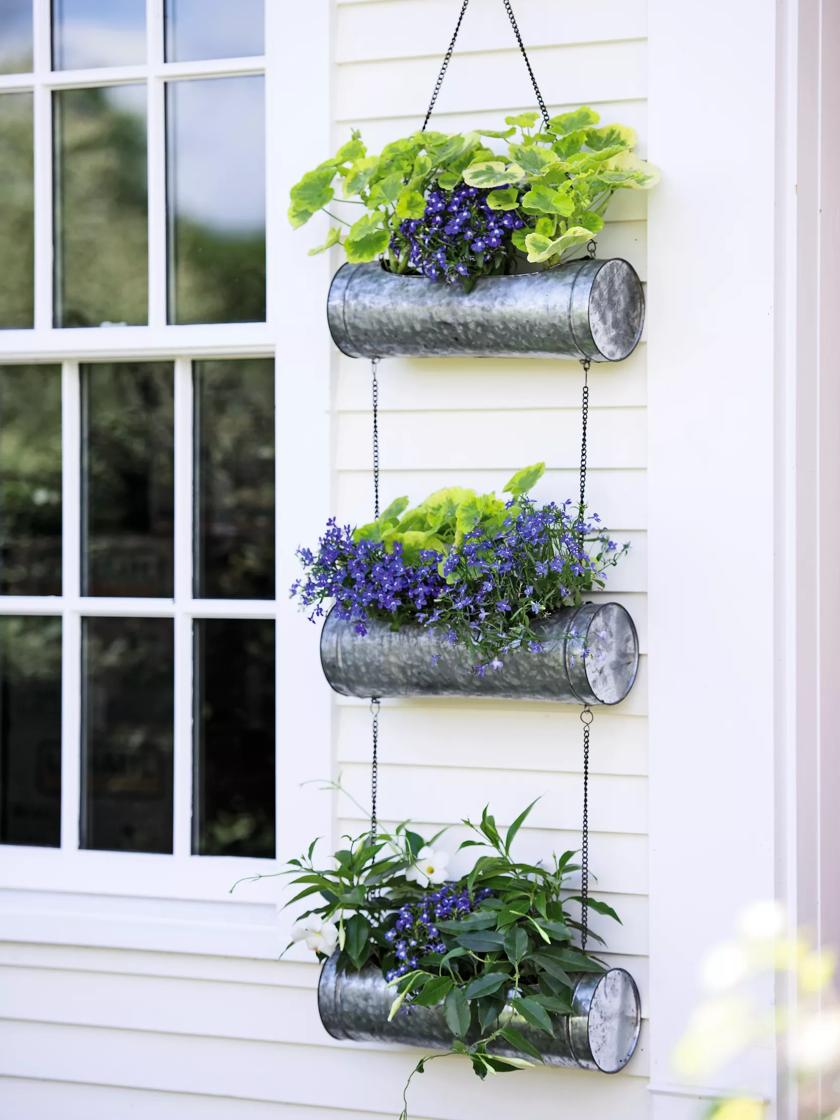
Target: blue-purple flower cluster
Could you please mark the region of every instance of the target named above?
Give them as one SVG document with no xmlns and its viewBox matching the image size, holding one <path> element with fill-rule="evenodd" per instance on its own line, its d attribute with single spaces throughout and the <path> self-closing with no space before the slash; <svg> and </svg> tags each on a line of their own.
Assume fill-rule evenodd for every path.
<svg viewBox="0 0 840 1120">
<path fill-rule="evenodd" d="M 297 550 L 306 572 L 290 589 L 311 612 L 312 621 L 324 614 L 324 603 L 334 602 L 339 617 L 352 622 L 358 635 L 365 636 L 370 618 L 381 618 L 398 625 L 411 621 L 434 629 L 449 643 L 464 642 L 474 652 L 478 676 L 503 668 L 505 655 L 522 648 L 537 654 L 543 650 L 534 626 L 543 614 L 579 602 L 582 595 L 602 585 L 605 572 L 625 552 L 601 530 L 599 518 L 581 519 L 572 503 L 538 505 L 522 497 L 508 506 L 510 512 L 497 530 L 489 532 L 480 525 L 446 553 L 425 550 L 408 560 L 398 542 L 390 549 L 378 541 L 355 539 L 350 528 L 330 520 L 316 556 L 310 549 Z"/>
<path fill-rule="evenodd" d="M 435 186 L 427 196 L 425 212 L 423 218 L 403 220 L 399 228 L 400 236 L 392 236 L 390 248 L 400 264 L 407 264 L 409 270 L 433 280 L 444 280 L 450 283 L 464 282 L 478 276 L 497 273 L 504 270 L 505 263 L 514 253 L 510 238 L 514 230 L 523 228 L 526 222 L 514 211 L 493 210 L 487 203 L 487 190 L 461 184 L 450 192 Z"/>
<path fill-rule="evenodd" d="M 391 942 L 398 964 L 386 973 L 386 979 L 390 981 L 398 978 L 417 966 L 419 958 L 426 954 L 442 955 L 448 950 L 436 923 L 445 920 L 456 920 L 472 912 L 486 898 L 493 894 L 489 888 L 483 888 L 472 894 L 465 888 L 459 890 L 447 883 L 438 890 L 427 894 L 418 902 L 404 904 L 398 912 L 394 924 L 385 934 L 386 941 Z"/>
</svg>

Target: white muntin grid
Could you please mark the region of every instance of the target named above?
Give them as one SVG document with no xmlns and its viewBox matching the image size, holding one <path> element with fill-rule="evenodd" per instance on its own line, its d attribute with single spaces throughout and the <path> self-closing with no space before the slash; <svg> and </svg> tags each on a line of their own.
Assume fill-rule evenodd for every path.
<svg viewBox="0 0 840 1120">
<path fill-rule="evenodd" d="M 34 0 L 34 73 L 0 77 L 0 92 L 31 91 L 34 95 L 35 204 L 35 328 L 0 331 L 0 363 L 60 362 L 62 371 L 62 596 L 0 596 L 0 615 L 50 615 L 62 618 L 62 792 L 60 849 L 0 845 L 0 892 L 53 891 L 224 901 L 230 911 L 228 888 L 237 877 L 272 869 L 270 860 L 192 855 L 193 620 L 205 618 L 276 619 L 277 852 L 282 857 L 298 854 L 315 832 L 330 832 L 332 805 L 326 796 L 301 811 L 298 795 L 301 782 L 330 774 L 332 712 L 317 670 L 317 641 L 285 595 L 296 573 L 293 548 L 322 529 L 330 497 L 330 351 L 320 295 L 330 280 L 327 257 L 307 260 L 301 241 L 294 240 L 285 218 L 289 184 L 329 150 L 329 52 L 309 57 L 299 43 L 328 41 L 330 0 L 316 0 L 296 15 L 296 36 L 290 38 L 278 2 L 266 0 L 265 56 L 180 63 L 164 63 L 163 0 L 147 0 L 147 65 L 51 72 L 50 0 Z M 266 105 L 266 323 L 167 325 L 166 239 L 165 82 L 183 80 L 264 73 Z M 53 328 L 52 94 L 54 90 L 141 82 L 147 90 L 149 247 L 149 325 L 82 328 Z M 147 359 L 174 362 L 174 593 L 172 599 L 83 597 L 80 593 L 81 519 L 80 366 L 87 362 Z M 81 619 L 95 616 L 172 618 L 174 633 L 174 822 L 172 855 L 96 851 L 79 849 L 81 737 Z M 193 361 L 200 358 L 275 358 L 275 600 L 196 600 L 193 596 Z M 283 270 L 284 259 L 305 260 L 305 279 Z M 293 165 L 281 163 L 281 152 L 294 152 Z M 301 113 L 301 89 L 306 89 L 307 113 Z"/>
</svg>

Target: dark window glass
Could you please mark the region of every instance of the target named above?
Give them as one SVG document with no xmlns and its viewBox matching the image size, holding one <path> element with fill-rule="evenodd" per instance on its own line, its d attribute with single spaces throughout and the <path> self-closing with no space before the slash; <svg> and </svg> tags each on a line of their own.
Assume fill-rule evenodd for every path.
<svg viewBox="0 0 840 1120">
<path fill-rule="evenodd" d="M 58 366 L 0 366 L 0 594 L 37 595 L 60 595 L 62 586 L 61 497 L 61 375 Z"/>
<path fill-rule="evenodd" d="M 173 595 L 173 369 L 168 363 L 122 363 L 83 366 L 81 370 L 82 404 L 82 586 L 84 595 L 166 597 Z"/>
<path fill-rule="evenodd" d="M 228 0 L 166 0 L 166 61 L 178 61 L 253 56 L 263 54 L 264 22 L 263 0 L 236 0 L 235 5 Z"/>
<path fill-rule="evenodd" d="M 173 624 L 169 618 L 86 618 L 83 625 L 82 848 L 165 853 L 172 852 L 173 798 Z"/>
<path fill-rule="evenodd" d="M 61 769 L 61 620 L 49 617 L 0 617 L 0 843 L 45 846 L 60 846 Z"/>
<path fill-rule="evenodd" d="M 68 327 L 140 324 L 147 322 L 147 249 L 146 86 L 126 85 L 58 91 L 54 95 L 55 135 L 55 325 Z"/>
<path fill-rule="evenodd" d="M 204 855 L 228 855 L 272 858 L 275 853 L 275 692 L 274 687 L 275 625 L 272 620 L 219 620 L 198 620 L 195 625 L 196 671 L 194 836 L 193 852 Z"/>
<path fill-rule="evenodd" d="M 91 67 L 114 66 L 144 63 L 146 55 L 145 22 L 145 0 L 52 0 L 53 69 L 79 69 Z"/>
<path fill-rule="evenodd" d="M 196 490 L 196 566 L 195 595 L 208 598 L 274 598 L 274 364 L 272 359 L 249 360 L 200 362 L 195 365 Z"/>
<path fill-rule="evenodd" d="M 33 37 L 32 12 L 32 0 L 0 0 L 0 73 L 4 74 L 30 72 L 33 65 L 32 51 Z"/>
<path fill-rule="evenodd" d="M 169 321 L 175 323 L 203 323 L 265 320 L 265 191 L 263 78 L 252 76 L 167 83 L 168 218 L 169 228 Z"/>
<path fill-rule="evenodd" d="M 31 328 L 33 324 L 34 286 L 34 194 L 33 171 L 33 98 L 31 93 L 10 93 L 0 95 L 0 259 L 6 262 L 0 273 L 0 328 Z"/>
</svg>

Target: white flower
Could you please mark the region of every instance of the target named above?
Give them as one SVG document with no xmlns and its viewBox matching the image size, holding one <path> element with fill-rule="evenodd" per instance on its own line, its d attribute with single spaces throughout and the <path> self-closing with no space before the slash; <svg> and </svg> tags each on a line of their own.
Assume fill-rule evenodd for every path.
<svg viewBox="0 0 840 1120">
<path fill-rule="evenodd" d="M 417 883 L 424 888 L 433 885 L 440 885 L 446 881 L 449 856 L 447 852 L 426 846 L 419 851 L 414 864 L 409 867 L 405 874 L 406 879 Z"/>
<path fill-rule="evenodd" d="M 332 921 L 324 919 L 315 913 L 294 924 L 291 935 L 293 941 L 303 941 L 310 950 L 328 956 L 332 954 L 338 942 L 338 928 Z"/>
</svg>

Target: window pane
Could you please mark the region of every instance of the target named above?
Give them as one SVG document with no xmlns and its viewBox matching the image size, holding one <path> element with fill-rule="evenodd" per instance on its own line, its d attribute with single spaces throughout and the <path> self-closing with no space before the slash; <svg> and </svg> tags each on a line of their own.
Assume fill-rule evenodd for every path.
<svg viewBox="0 0 840 1120">
<path fill-rule="evenodd" d="M 32 70 L 32 0 L 0 0 L 0 74 L 28 72 Z"/>
<path fill-rule="evenodd" d="M 173 323 L 262 321 L 265 317 L 265 198 L 263 78 L 251 76 L 168 83 L 167 92 L 169 259 L 169 320 Z"/>
<path fill-rule="evenodd" d="M 59 847 L 60 841 L 61 773 L 61 622 L 59 618 L 37 617 L 1 617 L 0 622 L 0 843 Z"/>
<path fill-rule="evenodd" d="M 54 366 L 0 366 L 0 594 L 39 595 L 61 595 L 61 369 Z"/>
<path fill-rule="evenodd" d="M 145 86 L 130 85 L 59 91 L 54 94 L 55 128 L 55 326 L 103 326 L 117 323 L 145 324 L 147 320 L 147 202 Z"/>
<path fill-rule="evenodd" d="M 228 0 L 166 0 L 166 61 L 195 60 L 259 55 L 263 53 L 263 31 L 264 23 L 263 0 L 238 0 L 234 5 Z"/>
<path fill-rule="evenodd" d="M 219 620 L 198 620 L 195 625 L 196 648 L 195 779 L 193 852 L 206 855 L 230 855 L 272 858 L 275 853 L 274 621 L 270 620 Z"/>
<path fill-rule="evenodd" d="M 200 362 L 195 364 L 196 497 L 195 506 L 196 596 L 210 598 L 274 598 L 274 364 L 272 359 L 249 360 Z"/>
<path fill-rule="evenodd" d="M 33 98 L 31 93 L 0 94 L 0 258 L 8 264 L 0 270 L 0 328 L 30 328 L 33 324 L 34 289 L 34 194 L 33 171 Z"/>
<path fill-rule="evenodd" d="M 172 852 L 173 798 L 173 625 L 171 619 L 84 618 L 83 624 L 82 848 L 165 853 Z"/>
<path fill-rule="evenodd" d="M 173 593 L 173 530 L 174 506 L 173 457 L 173 368 L 169 363 L 123 363 L 83 366 L 81 370 L 83 440 L 82 444 L 82 593 L 86 595 L 171 597 Z"/>
<path fill-rule="evenodd" d="M 145 0 L 53 0 L 53 68 L 57 70 L 144 63 L 146 55 L 145 28 Z"/>
</svg>

